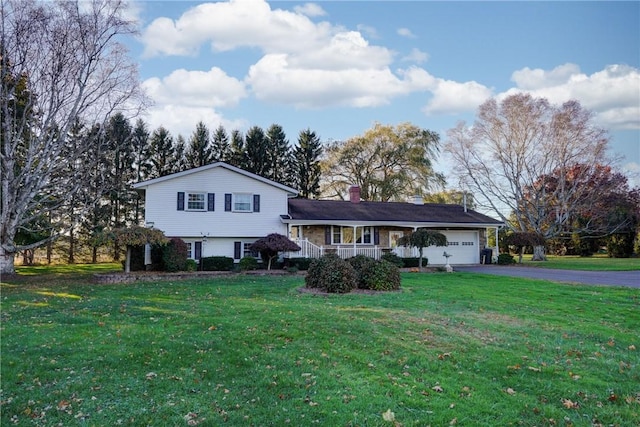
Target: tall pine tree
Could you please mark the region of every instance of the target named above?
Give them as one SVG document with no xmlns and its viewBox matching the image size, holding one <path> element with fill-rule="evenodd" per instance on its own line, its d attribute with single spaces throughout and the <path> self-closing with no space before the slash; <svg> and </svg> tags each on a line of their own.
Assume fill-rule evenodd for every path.
<svg viewBox="0 0 640 427">
<path fill-rule="evenodd" d="M 209 130 L 203 122 L 199 122 L 196 126 L 196 129 L 192 135 L 189 142 L 189 146 L 186 153 L 186 163 L 188 168 L 197 168 L 209 164 L 213 162 L 212 148 L 210 144 L 210 139 Z"/>
<path fill-rule="evenodd" d="M 300 191 L 299 196 L 305 198 L 316 198 L 320 192 L 320 177 L 321 173 L 320 160 L 323 151 L 321 143 L 319 139 L 313 131 L 309 129 L 299 132 L 298 143 L 294 150 L 293 185 Z"/>
<path fill-rule="evenodd" d="M 287 185 L 292 184 L 291 179 L 292 154 L 290 146 L 282 127 L 276 124 L 272 124 L 267 130 L 266 137 L 267 141 L 266 150 L 267 155 L 265 160 L 268 164 L 266 167 L 266 177 L 274 181 Z"/>
<path fill-rule="evenodd" d="M 247 132 L 245 139 L 245 150 L 247 162 L 245 170 L 264 177 L 268 176 L 269 172 L 268 151 L 267 147 L 268 143 L 266 136 L 262 128 L 258 126 L 252 126 Z"/>
<path fill-rule="evenodd" d="M 214 161 L 228 162 L 231 157 L 231 147 L 229 141 L 229 137 L 224 127 L 221 124 L 214 132 L 212 136 L 212 156 Z"/>
<path fill-rule="evenodd" d="M 174 154 L 173 138 L 168 130 L 161 126 L 154 131 L 151 137 L 151 154 L 152 172 L 149 178 L 155 178 L 168 175 L 174 172 L 174 165 L 175 159 Z"/>
<path fill-rule="evenodd" d="M 133 131 L 132 140 L 134 155 L 134 164 L 136 175 L 136 183 L 147 179 L 151 174 L 153 165 L 151 159 L 150 135 L 146 124 L 142 119 L 138 119 Z M 142 214 L 142 202 L 140 194 L 135 194 L 135 209 L 134 218 L 136 225 L 141 220 Z"/>
<path fill-rule="evenodd" d="M 244 169 L 247 167 L 247 158 L 245 148 L 245 143 L 243 134 L 238 130 L 233 130 L 231 134 L 230 155 L 229 162 L 230 164 L 239 168 Z"/>
</svg>

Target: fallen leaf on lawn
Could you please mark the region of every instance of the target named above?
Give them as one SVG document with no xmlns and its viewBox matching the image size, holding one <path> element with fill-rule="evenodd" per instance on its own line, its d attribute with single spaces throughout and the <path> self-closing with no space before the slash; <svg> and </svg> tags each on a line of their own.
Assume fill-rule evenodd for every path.
<svg viewBox="0 0 640 427">
<path fill-rule="evenodd" d="M 516 394 L 516 391 L 515 390 L 511 388 L 507 388 L 505 391 L 507 394 L 512 395 Z"/>
<path fill-rule="evenodd" d="M 435 392 L 442 393 L 444 391 L 442 387 L 438 385 L 437 385 L 433 387 L 432 386 L 432 390 L 437 391 Z"/>
<path fill-rule="evenodd" d="M 448 353 L 443 353 L 438 355 L 438 359 L 440 360 L 444 360 L 446 358 L 451 357 L 451 354 L 447 352 Z"/>
<path fill-rule="evenodd" d="M 613 393 L 611 393 L 608 399 L 611 402 L 615 402 L 617 400 L 617 396 Z"/>
<path fill-rule="evenodd" d="M 383 420 L 387 421 L 388 422 L 394 422 L 395 420 L 395 415 L 389 408 L 387 411 L 382 414 Z"/>
<path fill-rule="evenodd" d="M 574 402 L 568 399 L 562 399 L 563 406 L 568 409 L 576 409 L 579 407 L 579 403 L 578 402 Z"/>
<path fill-rule="evenodd" d="M 508 366 L 507 369 L 510 370 L 520 370 L 521 368 L 522 367 L 518 364 L 510 366 Z"/>
<path fill-rule="evenodd" d="M 541 369 L 536 367 L 529 366 L 528 369 L 531 371 L 537 372 L 541 372 Z"/>
<path fill-rule="evenodd" d="M 210 331 L 216 330 L 218 328 L 214 325 L 211 326 L 207 329 Z"/>
<path fill-rule="evenodd" d="M 154 372 L 150 372 L 146 374 L 146 378 L 147 380 L 151 380 L 157 377 L 157 374 Z"/>
<path fill-rule="evenodd" d="M 636 346 L 632 344 L 633 345 L 629 345 L 628 349 L 632 351 L 635 351 L 636 350 Z"/>
<path fill-rule="evenodd" d="M 449 423 L 449 425 L 456 425 L 457 423 L 457 418 L 452 419 Z"/>
<path fill-rule="evenodd" d="M 71 403 L 70 402 L 65 400 L 61 400 L 58 404 L 57 406 L 58 410 L 64 411 L 68 409 L 71 405 Z"/>
</svg>

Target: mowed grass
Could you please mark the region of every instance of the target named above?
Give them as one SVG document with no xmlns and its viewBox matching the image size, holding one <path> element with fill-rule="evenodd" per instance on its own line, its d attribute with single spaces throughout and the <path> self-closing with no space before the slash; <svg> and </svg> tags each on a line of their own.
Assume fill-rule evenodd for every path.
<svg viewBox="0 0 640 427">
<path fill-rule="evenodd" d="M 640 292 L 636 289 L 577 286 L 466 273 L 404 273 L 402 292 L 369 295 L 359 294 L 320 296 L 298 292 L 304 282 L 302 276 L 257 276 L 237 275 L 212 279 L 120 285 L 97 285 L 84 280 L 48 280 L 2 284 L 1 315 L 1 425 L 255 426 L 308 425 L 335 426 L 547 426 L 640 425 Z"/>
<path fill-rule="evenodd" d="M 531 261 L 531 255 L 527 255 L 523 256 L 523 264 L 527 266 L 534 266 L 544 268 L 579 270 L 606 271 L 619 271 L 640 270 L 640 258 L 610 258 L 606 255 L 599 254 L 590 257 L 568 256 L 559 256 L 547 255 L 548 260 L 543 262 Z M 517 261 L 517 254 L 515 258 Z"/>
</svg>

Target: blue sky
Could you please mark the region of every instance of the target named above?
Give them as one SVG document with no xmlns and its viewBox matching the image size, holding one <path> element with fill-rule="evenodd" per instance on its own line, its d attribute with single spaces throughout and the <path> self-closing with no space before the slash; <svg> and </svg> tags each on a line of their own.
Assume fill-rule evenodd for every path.
<svg viewBox="0 0 640 427">
<path fill-rule="evenodd" d="M 575 98 L 595 113 L 594 121 L 610 131 L 612 153 L 622 156 L 621 167 L 630 174 L 640 173 L 640 2 L 471 2 L 375 1 L 265 2 L 261 0 L 239 0 L 222 2 L 166 1 L 133 2 L 133 10 L 142 27 L 140 37 L 127 43 L 140 67 L 142 81 L 154 103 L 145 118 L 153 130 L 161 125 L 188 139 L 200 119 L 212 130 L 221 124 L 229 131 L 257 125 L 266 128 L 275 122 L 283 127 L 292 144 L 300 131 L 310 127 L 324 141 L 346 139 L 363 133 L 376 122 L 394 125 L 406 121 L 439 133 L 444 143 L 447 130 L 461 120 L 472 122 L 477 107 L 489 97 L 500 98 L 515 92 L 528 92 L 557 104 Z M 450 166 L 444 154 L 437 162 L 437 168 L 446 173 Z"/>
</svg>

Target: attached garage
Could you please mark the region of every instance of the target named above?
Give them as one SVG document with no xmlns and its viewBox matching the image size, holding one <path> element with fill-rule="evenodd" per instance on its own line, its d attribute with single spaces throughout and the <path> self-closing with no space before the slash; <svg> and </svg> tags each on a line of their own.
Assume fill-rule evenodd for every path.
<svg viewBox="0 0 640 427">
<path fill-rule="evenodd" d="M 446 263 L 446 258 L 442 255 L 445 251 L 450 254 L 449 263 L 453 265 L 474 264 L 478 264 L 480 260 L 479 233 L 473 230 L 455 231 L 446 230 L 441 232 L 447 237 L 448 247 L 430 247 L 425 249 L 424 253 L 431 265 L 440 265 Z"/>
</svg>

